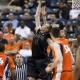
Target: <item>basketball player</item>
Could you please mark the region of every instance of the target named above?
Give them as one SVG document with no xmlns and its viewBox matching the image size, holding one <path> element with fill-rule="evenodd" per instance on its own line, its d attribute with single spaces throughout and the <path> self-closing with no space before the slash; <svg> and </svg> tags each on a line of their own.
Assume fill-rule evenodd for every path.
<svg viewBox="0 0 80 80">
<path fill-rule="evenodd" d="M 68 45 L 65 40 L 66 39 L 60 40 L 62 39 L 59 39 L 60 34 L 60 30 L 56 27 L 54 27 L 51 31 L 51 35 L 50 33 L 52 40 L 52 42 L 49 38 L 48 41 L 48 42 L 51 47 L 53 51 L 52 54 L 54 58 L 54 59 L 53 63 L 50 63 L 46 69 L 46 72 L 50 72 L 53 68 L 54 70 L 54 75 L 52 80 L 72 80 L 72 64 L 74 61 L 72 54 L 69 47 L 68 46 Z M 58 47 L 56 47 L 57 44 Z"/>
<path fill-rule="evenodd" d="M 78 80 L 79 75 L 80 76 L 79 72 L 80 74 L 80 33 L 78 33 L 77 37 L 78 47 L 76 51 L 76 59 L 74 71 L 73 78 L 73 80 Z"/>
<path fill-rule="evenodd" d="M 35 80 L 40 78 L 42 80 L 49 80 L 48 75 L 45 70 L 46 66 L 47 68 L 47 63 L 48 61 L 46 49 L 48 45 L 47 41 L 48 37 L 49 39 L 50 37 L 49 33 L 52 28 L 52 26 L 50 24 L 46 23 L 44 25 L 43 24 L 41 28 L 40 21 L 41 5 L 41 0 L 39 0 L 39 4 L 37 9 L 35 18 L 36 26 L 35 31 L 36 31 L 33 39 L 32 48 L 32 57 L 28 58 L 27 63 L 27 75 L 29 78 L 29 80 Z"/>
<path fill-rule="evenodd" d="M 16 80 L 16 79 L 15 66 L 13 61 L 12 58 L 8 57 L 4 54 L 4 50 L 5 48 L 4 44 L 0 43 L 0 80 L 7 80 L 6 77 L 7 79 L 7 74 L 6 74 L 8 67 L 10 70 L 12 75 L 12 79 L 15 80 Z"/>
</svg>

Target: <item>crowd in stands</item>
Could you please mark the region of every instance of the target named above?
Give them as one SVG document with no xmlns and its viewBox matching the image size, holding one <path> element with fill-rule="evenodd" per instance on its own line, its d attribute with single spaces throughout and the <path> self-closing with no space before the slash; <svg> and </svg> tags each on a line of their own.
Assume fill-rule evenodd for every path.
<svg viewBox="0 0 80 80">
<path fill-rule="evenodd" d="M 15 61 L 16 54 L 19 53 L 21 54 L 24 59 L 23 61 L 26 62 L 26 58 L 32 55 L 31 48 L 32 50 L 32 44 L 33 38 L 35 31 L 35 16 L 36 8 L 38 4 L 38 0 L 25 0 L 27 1 L 21 0 L 10 0 L 10 1 L 6 6 L 3 10 L 2 8 L 0 19 L 0 42 L 4 44 L 5 44 L 5 54 L 9 56 Z M 43 3 L 42 6 L 46 6 L 47 15 L 47 19 L 48 23 L 49 23 L 53 26 L 59 27 L 61 31 L 62 30 L 65 30 L 66 34 L 66 38 L 76 38 L 76 35 L 79 31 L 80 33 L 80 13 L 78 14 L 74 14 L 76 15 L 75 19 L 70 11 L 72 10 L 71 5 L 71 3 L 68 3 L 67 0 L 42 0 Z M 70 42 L 71 48 L 74 54 L 74 48 L 78 45 L 74 45 L 77 43 L 72 44 L 72 42 Z M 41 16 L 41 24 L 43 24 L 43 21 Z M 19 57 L 21 56 L 19 55 L 18 55 Z M 17 79 L 20 80 L 22 79 Z M 25 80 L 24 78 L 23 80 Z"/>
</svg>

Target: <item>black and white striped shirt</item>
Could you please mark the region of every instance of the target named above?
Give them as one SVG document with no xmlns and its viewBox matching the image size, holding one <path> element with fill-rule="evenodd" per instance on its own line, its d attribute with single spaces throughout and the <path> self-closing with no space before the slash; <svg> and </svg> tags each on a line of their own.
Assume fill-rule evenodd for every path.
<svg viewBox="0 0 80 80">
<path fill-rule="evenodd" d="M 27 80 L 27 66 L 28 65 L 24 64 L 23 65 L 19 67 L 19 66 L 16 65 L 15 68 L 17 77 L 16 80 Z M 8 76 L 9 77 L 11 78 L 11 73 L 9 69 Z"/>
</svg>

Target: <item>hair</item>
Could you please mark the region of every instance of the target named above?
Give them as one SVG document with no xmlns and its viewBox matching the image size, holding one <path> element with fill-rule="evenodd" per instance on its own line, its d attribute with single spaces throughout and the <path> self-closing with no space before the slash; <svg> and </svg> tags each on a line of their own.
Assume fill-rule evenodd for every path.
<svg viewBox="0 0 80 80">
<path fill-rule="evenodd" d="M 52 35 L 56 38 L 60 37 L 60 29 L 57 27 L 53 27 L 51 30 Z"/>
<path fill-rule="evenodd" d="M 16 42 L 17 41 L 21 40 L 20 39 L 20 35 L 18 34 L 14 34 L 17 38 Z"/>
<path fill-rule="evenodd" d="M 13 25 L 11 24 L 13 23 L 8 23 L 7 25 L 8 27 Z"/>
<path fill-rule="evenodd" d="M 12 12 L 10 12 L 9 15 L 11 14 L 16 15 Z"/>
<path fill-rule="evenodd" d="M 2 43 L 0 43 L 0 52 L 4 52 L 5 48 L 5 45 Z"/>
<path fill-rule="evenodd" d="M 67 33 L 66 30 L 61 30 L 60 31 L 61 34 L 61 31 L 64 31 L 65 37 L 66 38 L 67 37 Z M 60 35 L 60 37 L 64 37 L 62 36 Z"/>
<path fill-rule="evenodd" d="M 50 25 L 46 28 L 48 28 L 48 32 L 50 32 L 52 28 L 52 25 L 48 23 Z"/>
</svg>

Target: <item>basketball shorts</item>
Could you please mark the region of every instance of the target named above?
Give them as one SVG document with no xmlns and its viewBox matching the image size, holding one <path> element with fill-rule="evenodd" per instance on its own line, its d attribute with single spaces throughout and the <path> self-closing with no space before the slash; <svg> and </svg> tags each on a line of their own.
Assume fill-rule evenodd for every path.
<svg viewBox="0 0 80 80">
<path fill-rule="evenodd" d="M 28 77 L 32 77 L 36 79 L 39 78 L 41 78 L 43 80 L 49 80 L 48 75 L 48 73 L 46 73 L 45 69 L 47 66 L 49 62 L 49 59 L 36 59 L 28 58 L 27 63 L 27 75 Z"/>
</svg>

